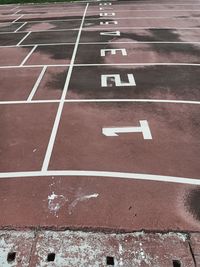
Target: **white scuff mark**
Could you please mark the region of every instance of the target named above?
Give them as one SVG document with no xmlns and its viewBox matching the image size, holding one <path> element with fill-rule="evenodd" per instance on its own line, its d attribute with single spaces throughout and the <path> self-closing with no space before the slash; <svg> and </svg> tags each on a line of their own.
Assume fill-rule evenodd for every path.
<svg viewBox="0 0 200 267">
<path fill-rule="evenodd" d="M 123 253 L 123 249 L 121 244 L 119 244 L 119 254 L 122 254 Z"/>
<path fill-rule="evenodd" d="M 157 235 L 158 235 L 160 239 L 164 240 L 168 238 L 178 238 L 182 241 L 185 242 L 187 239 L 187 234 L 182 233 L 178 233 L 170 232 L 169 233 L 163 234 L 158 233 Z"/>
<path fill-rule="evenodd" d="M 57 214 L 60 209 L 60 208 L 69 200 L 67 199 L 62 195 L 56 195 L 53 191 L 52 194 L 48 196 L 48 207 L 51 213 L 53 213 L 57 218 L 58 216 L 58 214 Z"/>
<path fill-rule="evenodd" d="M 36 149 L 34 149 L 33 152 L 34 153 L 38 150 Z"/>
<path fill-rule="evenodd" d="M 73 209 L 75 208 L 79 201 L 80 202 L 85 201 L 90 199 L 92 198 L 96 198 L 100 195 L 97 193 L 92 193 L 94 194 L 86 195 L 82 195 L 78 196 L 73 202 L 72 201 L 68 208 L 69 212 L 69 214 L 72 214 Z"/>
<path fill-rule="evenodd" d="M 120 257 L 119 262 L 119 266 L 123 266 L 123 256 L 122 258 L 123 254 L 123 249 L 121 244 L 119 242 L 119 253 Z"/>
</svg>

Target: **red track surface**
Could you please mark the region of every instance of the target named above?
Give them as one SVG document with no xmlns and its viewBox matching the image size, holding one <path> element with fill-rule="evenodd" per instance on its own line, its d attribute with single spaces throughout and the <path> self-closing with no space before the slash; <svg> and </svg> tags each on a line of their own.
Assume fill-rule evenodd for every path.
<svg viewBox="0 0 200 267">
<path fill-rule="evenodd" d="M 200 109 L 200 74 L 199 64 L 200 52 L 200 3 L 196 1 L 152 1 L 130 1 L 98 3 L 23 5 L 0 6 L 0 174 L 0 228 L 19 228 L 40 227 L 58 229 L 104 229 L 118 231 L 152 230 L 157 231 L 199 231 L 200 171 Z M 141 120 L 146 124 L 145 129 L 140 128 Z M 118 132 L 118 136 L 111 135 Z"/>
</svg>

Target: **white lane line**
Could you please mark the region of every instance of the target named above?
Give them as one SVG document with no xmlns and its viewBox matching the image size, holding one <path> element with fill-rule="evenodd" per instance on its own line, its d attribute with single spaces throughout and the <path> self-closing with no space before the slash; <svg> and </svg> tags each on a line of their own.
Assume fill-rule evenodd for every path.
<svg viewBox="0 0 200 267">
<path fill-rule="evenodd" d="M 67 99 L 63 102 L 68 103 L 92 103 L 111 102 L 120 102 L 139 103 L 162 103 L 183 104 L 200 105 L 200 101 L 184 100 L 175 100 L 155 99 Z M 27 100 L 13 101 L 0 101 L 0 105 L 5 105 L 20 104 L 24 104 L 51 103 L 57 103 L 61 101 L 58 99 L 54 99 L 56 100 L 31 100 L 29 103 Z"/>
<path fill-rule="evenodd" d="M 79 42 L 79 45 L 83 45 L 108 44 L 112 43 L 113 45 L 116 44 L 120 43 L 121 44 L 157 44 L 200 44 L 200 41 L 177 41 L 179 42 L 175 41 L 174 42 L 170 41 L 121 41 L 123 42 L 117 41 L 113 41 L 115 42 Z M 19 45 L 17 46 L 24 47 L 31 47 L 35 45 L 40 46 L 51 46 L 68 45 L 74 45 L 74 43 L 39 43 L 40 44 L 32 43 L 34 44 L 29 44 Z M 0 48 L 12 48 L 16 47 L 15 45 L 12 45 L 8 46 L 0 46 Z M 21 31 L 20 33 L 22 33 Z"/>
<path fill-rule="evenodd" d="M 27 24 L 27 22 L 24 22 L 21 26 L 14 31 L 14 33 L 18 32 L 21 28 Z"/>
<path fill-rule="evenodd" d="M 46 104 L 51 103 L 58 103 L 61 101 L 59 100 L 33 100 L 29 102 L 26 100 L 22 100 L 24 101 L 0 101 L 0 105 L 9 105 L 24 104 L 22 105 L 27 104 L 38 104 L 42 103 L 43 104 L 48 103 Z"/>
<path fill-rule="evenodd" d="M 52 152 L 56 137 L 59 125 L 61 118 L 63 107 L 64 107 L 65 99 L 67 93 L 70 80 L 76 55 L 80 38 L 83 25 L 86 14 L 89 4 L 87 3 L 82 19 L 82 20 L 79 31 L 77 37 L 73 52 L 70 64 L 67 75 L 63 91 L 57 113 L 55 121 L 53 127 L 49 142 L 47 149 L 42 167 L 42 171 L 46 171 L 48 168 Z"/>
<path fill-rule="evenodd" d="M 93 66 L 131 66 L 200 66 L 200 63 L 110 63 L 106 64 L 75 64 L 72 66 L 76 67 Z M 44 65 L 40 64 L 42 65 L 24 65 L 4 66 L 0 66 L 0 69 L 5 69 L 22 68 L 35 68 L 47 66 L 48 67 L 60 67 L 71 66 L 68 64 L 54 64 L 50 65 L 46 64 Z"/>
<path fill-rule="evenodd" d="M 31 33 L 31 31 L 29 31 L 19 42 L 16 46 L 19 46 Z"/>
<path fill-rule="evenodd" d="M 69 66 L 69 64 L 51 64 L 53 65 L 44 64 L 46 65 L 42 64 L 40 65 L 24 65 L 20 66 L 22 65 L 8 66 L 0 66 L 0 69 L 6 69 L 21 68 L 40 68 L 45 66 L 50 67 L 62 67 Z"/>
<path fill-rule="evenodd" d="M 150 103 L 165 103 L 182 104 L 189 104 L 200 105 L 200 101 L 181 100 L 174 100 L 156 99 L 68 99 L 64 102 L 70 102 L 74 103 L 79 102 L 93 102 L 97 103 L 106 102 L 132 102 Z"/>
<path fill-rule="evenodd" d="M 75 64 L 72 66 L 76 67 L 93 66 L 131 66 L 200 66 L 200 63 L 110 63 L 106 64 Z M 49 67 L 66 67 L 71 65 L 67 64 L 54 64 L 50 65 L 46 64 L 44 65 L 40 64 L 42 65 L 24 65 L 4 66 L 0 66 L 0 69 L 5 69 L 22 68 L 37 68 L 46 66 Z"/>
<path fill-rule="evenodd" d="M 37 45 L 35 45 L 25 58 L 20 65 L 21 66 L 23 66 L 32 54 L 35 50 L 37 47 Z"/>
<path fill-rule="evenodd" d="M 39 85 L 40 85 L 42 79 L 46 71 L 47 67 L 48 66 L 44 66 L 35 84 L 27 100 L 27 102 L 31 102 L 37 90 Z"/>
<path fill-rule="evenodd" d="M 118 41 L 114 41 L 114 42 L 79 42 L 79 45 L 93 45 L 104 44 L 108 44 L 112 43 L 113 45 L 116 44 L 200 44 L 200 41 L 193 42 L 189 41 L 184 41 L 180 42 L 174 41 L 175 42 L 163 41 L 164 42 L 158 41 L 154 41 L 150 42 L 148 41 L 121 41 L 123 42 Z M 31 44 L 17 45 L 20 47 L 31 47 L 36 45 L 37 46 L 51 46 L 68 45 L 74 45 L 74 43 L 49 43 L 51 44 L 45 43 L 41 44 L 37 44 L 33 43 L 35 44 Z M 14 48 L 17 46 L 15 45 L 6 46 L 0 46 L 0 48 Z M 22 33 L 21 31 L 20 33 Z"/>
<path fill-rule="evenodd" d="M 46 176 L 68 176 L 95 177 L 114 178 L 118 178 L 125 179 L 151 181 L 168 182 L 181 184 L 200 185 L 200 179 L 188 178 L 173 176 L 158 175 L 148 174 L 132 173 L 124 172 L 92 171 L 86 171 L 88 170 L 82 171 L 70 170 L 66 171 L 62 170 L 64 171 L 44 171 L 22 172 L 16 172 L 0 173 L 0 179 L 7 178 L 22 178 Z"/>
<path fill-rule="evenodd" d="M 80 19 L 52 19 L 38 20 L 34 18 L 26 22 L 29 24 L 36 23 L 54 22 L 65 22 L 76 21 L 80 21 Z M 85 21 L 101 21 L 103 19 L 109 19 L 109 17 L 105 17 L 89 18 L 86 17 Z M 166 17 L 162 17 L 164 16 L 158 18 L 163 19 L 167 19 L 168 18 L 179 21 L 182 20 L 188 20 L 188 18 L 184 19 L 186 18 L 170 17 L 172 16 Z M 133 20 L 139 18 L 137 17 L 114 17 L 115 19 L 122 20 Z M 147 19 L 156 19 L 154 20 L 158 19 L 154 17 L 139 17 L 142 19 L 146 18 Z M 197 18 L 190 17 L 191 21 L 192 19 L 196 21 L 197 21 Z M 18 17 L 13 23 L 20 19 L 22 17 Z M 0 22 L 0 26 L 2 24 L 5 24 L 5 22 Z M 193 11 L 200 11 L 200 10 L 190 10 Z M 66 29 L 69 30 L 75 30 L 73 29 Z M 169 11 L 167 10 L 161 10 L 164 11 Z M 144 10 L 140 10 L 138 11 L 142 11 Z M 154 11 L 158 11 L 160 10 L 156 10 Z M 24 16 L 23 14 L 20 16 Z M 79 29 L 78 27 L 77 30 Z M 179 11 L 178 9 L 177 11 Z M 185 11 L 187 11 L 186 9 Z M 66 30 L 65 28 L 64 30 Z"/>
<path fill-rule="evenodd" d="M 157 9 L 149 9 L 151 10 L 145 9 L 138 9 L 132 10 L 134 9 L 130 10 L 126 9 L 122 10 L 116 10 L 115 8 L 115 13 L 126 12 L 138 12 L 136 13 L 141 12 L 141 13 L 144 12 L 150 12 L 148 13 L 155 12 L 199 12 L 200 10 L 198 9 L 159 9 L 161 10 Z M 94 10 L 96 11 L 88 11 L 88 13 L 94 13 L 98 14 L 100 12 L 106 12 L 106 10 L 102 11 Z M 93 19 L 95 18 L 90 18 Z"/>
<path fill-rule="evenodd" d="M 163 3 L 153 3 L 147 2 L 141 3 L 142 2 L 138 3 L 129 3 L 129 9 L 130 7 L 141 6 L 145 6 L 156 5 L 160 6 L 161 4 L 163 7 Z M 196 6 L 200 5 L 200 3 L 199 2 L 193 3 L 188 4 L 188 2 L 179 4 L 171 3 L 164 3 L 164 6 L 168 7 L 166 6 L 170 5 L 171 7 L 171 5 L 176 6 Z M 115 5 L 112 5 L 113 9 L 115 7 L 121 6 L 125 6 L 126 5 L 120 3 Z"/>
<path fill-rule="evenodd" d="M 171 66 L 200 66 L 200 63 L 117 63 L 119 64 L 115 63 L 109 63 L 105 64 L 74 64 L 74 66 L 84 66 L 82 67 L 87 66 L 113 66 L 111 65 L 116 66 L 129 66 L 127 65 L 134 66 L 164 66 L 162 65 Z"/>
<path fill-rule="evenodd" d="M 23 17 L 23 15 L 22 15 L 13 21 L 11 22 L 14 23 L 16 22 Z"/>
<path fill-rule="evenodd" d="M 18 6 L 13 7 L 10 11 L 14 11 L 16 9 L 20 7 Z M 6 5 L 4 6 L 8 6 L 10 5 Z"/>
<path fill-rule="evenodd" d="M 165 30 L 200 30 L 200 28 L 196 27 L 158 27 L 160 26 L 149 27 L 145 26 L 141 27 L 136 26 L 128 27 L 120 27 L 120 26 L 116 28 L 112 27 L 103 27 L 105 28 L 96 25 L 94 27 L 93 25 L 92 29 L 101 31 L 112 30 L 112 29 L 115 30 L 117 29 L 130 30 L 144 29 L 149 30 L 154 29 Z M 38 30 L 39 31 L 34 30 L 31 32 L 36 33 L 40 33 L 57 32 L 78 31 L 79 28 L 72 28 L 70 29 L 60 29 Z M 4 31 L 6 32 L 0 32 L 0 35 L 5 34 L 14 33 L 12 32 Z M 83 32 L 89 30 L 87 29 L 92 27 L 85 27 L 83 28 Z M 20 31 L 23 33 L 27 33 L 28 31 L 28 30 L 26 31 Z M 28 23 L 27 21 L 26 24 Z M 11 25 L 6 25 L 9 26 Z M 19 23 L 21 23 L 20 21 Z M 0 24 L 1 26 L 1 22 Z"/>
<path fill-rule="evenodd" d="M 22 10 L 17 10 L 16 12 L 11 15 L 12 16 L 13 16 L 20 12 Z"/>
</svg>

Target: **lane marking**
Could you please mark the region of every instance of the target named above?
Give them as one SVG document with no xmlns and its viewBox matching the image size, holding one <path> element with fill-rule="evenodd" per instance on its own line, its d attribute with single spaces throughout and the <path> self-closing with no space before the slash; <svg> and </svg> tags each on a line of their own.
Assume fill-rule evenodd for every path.
<svg viewBox="0 0 200 267">
<path fill-rule="evenodd" d="M 143 103 L 164 103 L 181 104 L 185 104 L 200 105 L 200 101 L 181 100 L 171 100 L 153 99 L 66 99 L 65 102 L 66 103 L 90 103 L 113 102 L 128 102 L 132 103 L 136 102 Z M 0 101 L 0 105 L 22 104 L 47 103 L 56 103 L 61 101 L 58 99 L 52 100 L 33 100 L 29 102 L 26 100 L 7 101 Z"/>
<path fill-rule="evenodd" d="M 45 103 L 43 104 L 48 103 L 46 104 L 51 103 L 58 103 L 61 101 L 59 100 L 33 100 L 29 102 L 27 100 L 24 100 L 20 101 L 0 101 L 0 105 L 10 105 L 15 104 L 13 105 L 18 104 L 24 104 L 22 105 L 27 104 L 36 104 Z"/>
<path fill-rule="evenodd" d="M 182 66 L 200 66 L 200 63 L 163 63 L 121 63 L 119 64 L 112 63 L 108 64 L 74 64 L 74 67 L 94 66 L 122 66 L 120 65 L 129 66 L 160 66 Z M 54 64 L 50 65 L 46 64 L 43 64 L 39 65 L 22 65 L 4 66 L 0 66 L 0 69 L 5 69 L 22 68 L 38 68 L 46 66 L 49 67 L 60 67 L 71 66 L 68 64 Z"/>
<path fill-rule="evenodd" d="M 61 118 L 64 105 L 66 96 L 68 89 L 69 84 L 72 73 L 73 67 L 75 60 L 76 55 L 78 47 L 82 29 L 83 27 L 84 21 L 89 4 L 87 2 L 84 12 L 79 30 L 74 48 L 71 60 L 67 75 L 63 91 L 57 113 L 54 123 L 50 138 L 48 146 L 46 152 L 42 167 L 42 171 L 44 171 L 48 169 L 49 164 L 55 141 L 59 125 Z"/>
<path fill-rule="evenodd" d="M 37 47 L 37 45 L 35 45 L 24 59 L 20 65 L 21 66 L 23 66 L 32 54 L 36 49 Z"/>
<path fill-rule="evenodd" d="M 146 9 L 135 10 L 123 9 L 115 10 L 115 12 L 119 13 L 124 12 L 136 12 L 134 13 L 141 12 L 150 12 L 148 13 L 155 12 L 196 12 L 200 11 L 200 10 L 194 9 L 162 9 L 164 10 L 158 9 L 152 9 L 150 10 Z M 99 15 L 99 12 L 104 13 L 108 13 L 108 10 L 111 15 L 113 13 L 109 10 L 113 10 L 113 7 L 112 9 L 110 8 L 111 9 L 90 10 L 87 11 L 87 14 L 91 15 L 91 13 L 93 14 Z M 55 15 L 55 18 L 57 14 L 62 15 L 66 15 L 66 12 L 51 12 L 53 11 L 48 12 L 48 9 L 43 11 L 46 12 L 42 15 L 48 15 L 48 16 Z M 41 14 L 36 13 L 32 12 L 34 13 L 20 13 L 22 14 L 27 17 L 24 18 L 31 19 L 28 17 L 33 16 L 40 16 Z M 68 10 L 67 13 L 70 14 L 75 14 L 80 15 L 83 13 L 80 11 L 74 11 Z M 15 12 L 17 12 L 24 11 L 25 10 L 20 10 Z M 93 19 L 97 19 L 95 18 L 90 18 Z M 75 19 L 78 20 L 82 20 L 80 19 Z M 136 18 L 138 17 L 133 17 Z M 12 15 L 14 15 L 13 13 Z M 45 17 L 47 18 L 49 17 Z M 86 17 L 87 19 L 87 16 Z M 155 19 L 155 16 L 154 17 Z"/>
<path fill-rule="evenodd" d="M 27 22 L 24 22 L 21 26 L 14 31 L 14 33 L 18 32 L 21 28 L 27 24 Z M 23 31 L 22 30 L 22 32 L 23 32 Z"/>
<path fill-rule="evenodd" d="M 38 88 L 45 73 L 47 68 L 47 66 L 44 66 L 43 69 L 42 69 L 40 74 L 30 94 L 27 100 L 27 102 L 31 102 Z"/>
<path fill-rule="evenodd" d="M 167 65 L 171 66 L 169 65 L 176 66 L 200 66 L 200 63 L 117 63 L 119 64 L 115 63 L 103 63 L 101 64 L 74 64 L 74 66 L 113 66 L 111 65 L 116 66 L 123 66 L 121 65 L 126 66 L 128 65 L 133 66 L 152 66 L 150 65 L 155 66 L 153 65 L 158 66 Z"/>
<path fill-rule="evenodd" d="M 0 69 L 6 69 L 21 68 L 40 68 L 45 66 L 50 67 L 58 67 L 69 66 L 69 64 L 55 64 L 49 65 L 47 64 L 43 65 L 45 64 L 37 65 L 33 65 L 29 64 L 31 65 L 24 65 L 20 66 L 22 65 L 7 66 L 0 66 Z"/>
<path fill-rule="evenodd" d="M 18 8 L 19 8 L 19 5 L 14 7 L 9 11 L 13 11 Z M 11 5 L 3 5 L 6 6 L 10 6 L 11 8 Z"/>
<path fill-rule="evenodd" d="M 172 30 L 200 30 L 200 28 L 196 27 L 157 27 L 159 26 L 151 27 L 145 27 L 147 26 L 141 27 L 137 27 L 139 26 L 133 27 L 125 27 L 119 26 L 117 29 L 121 30 L 122 29 L 127 30 L 131 30 L 131 29 L 135 30 L 140 29 L 148 29 L 146 30 L 152 29 L 156 29 L 163 30 L 167 29 Z M 34 31 L 34 30 L 31 32 L 36 33 L 40 33 L 45 32 L 43 33 L 55 32 L 74 31 L 78 31 L 79 28 L 72 28 L 70 29 L 54 29 Z M 116 29 L 116 27 L 101 27 L 96 25 L 91 29 L 99 30 L 97 31 L 110 30 L 116 30 Z M 9 32 L 4 31 L 6 32 L 0 32 L 0 35 L 5 34 L 13 34 L 16 32 Z M 83 32 L 86 32 L 89 27 L 84 27 L 83 30 Z M 26 31 L 20 31 L 20 33 L 27 33 L 28 31 L 28 30 Z M 5 26 L 9 26 L 11 25 L 7 25 Z"/>
<path fill-rule="evenodd" d="M 172 42 L 166 41 L 129 41 L 113 41 L 115 42 L 109 41 L 111 42 L 79 42 L 79 45 L 104 44 L 111 44 L 109 43 L 116 44 L 153 44 L 151 43 L 156 44 L 200 44 L 200 41 L 193 42 L 189 41 L 181 41 L 177 42 L 177 41 Z M 74 45 L 74 43 L 38 43 L 35 43 L 31 44 L 17 45 L 20 47 L 31 47 L 35 45 L 40 46 L 48 46 L 65 45 Z M 7 46 L 0 46 L 0 48 L 16 48 L 16 45 L 9 45 Z M 111 49 L 114 50 L 120 50 L 118 49 Z M 22 33 L 21 31 L 20 33 Z M 15 34 L 14 32 L 13 34 Z M 110 48 L 109 50 L 111 50 Z"/>
<path fill-rule="evenodd" d="M 120 65 L 127 66 L 164 66 L 200 66 L 200 63 L 118 63 L 120 64 L 112 63 L 108 63 L 106 64 L 74 64 L 75 67 L 93 66 L 122 66 Z M 34 67 L 35 68 L 47 66 L 48 67 L 56 67 L 71 66 L 68 64 L 54 64 L 50 65 L 46 64 L 43 64 L 39 65 L 22 65 L 4 66 L 0 66 L 0 69 L 5 69 L 22 68 L 30 68 Z"/>
<path fill-rule="evenodd" d="M 17 10 L 16 12 L 10 15 L 6 15 L 9 16 L 14 16 L 15 15 L 21 11 L 23 10 Z"/>
<path fill-rule="evenodd" d="M 28 24 L 37 23 L 54 22 L 60 22 L 67 21 L 65 22 L 72 21 L 80 21 L 80 19 L 69 19 L 65 18 L 67 19 L 53 19 L 39 20 L 35 20 L 33 19 L 29 21 L 27 21 Z M 159 17 L 157 18 L 163 19 L 167 19 L 182 20 L 187 21 L 188 19 L 188 18 L 183 19 L 183 18 L 174 17 L 168 16 L 170 17 L 165 17 L 161 16 L 163 17 Z M 87 16 L 85 20 L 87 21 L 91 20 L 92 21 L 100 21 L 103 19 L 107 19 L 107 17 L 87 18 Z M 131 20 L 138 19 L 139 17 L 134 17 L 136 18 L 130 17 L 115 17 L 115 19 L 124 20 Z M 141 19 L 145 19 L 143 18 L 150 19 L 155 19 L 156 21 L 155 15 L 153 18 L 153 16 L 151 17 L 141 17 L 139 18 Z M 190 19 L 196 21 L 197 21 L 197 18 L 193 17 L 190 18 Z M 17 18 L 16 21 L 11 22 L 11 24 L 15 22 L 21 18 Z M 0 22 L 0 26 L 2 24 L 5 24 L 5 22 Z M 200 11 L 200 10 L 188 10 L 191 11 Z M 164 13 L 164 11 L 166 12 L 169 10 L 162 10 Z M 183 10 L 184 12 L 189 11 L 187 10 Z M 177 11 L 183 11 L 181 10 L 174 10 Z M 139 11 L 143 11 L 143 10 L 137 10 Z M 18 23 L 24 23 L 22 22 L 24 21 L 20 22 Z M 145 10 L 144 11 L 148 11 L 149 10 Z M 151 10 L 152 12 L 155 10 Z M 160 10 L 156 10 L 154 11 L 158 11 Z M 79 29 L 77 26 L 77 30 Z M 71 29 L 73 30 L 75 30 L 76 29 Z M 71 30 L 70 29 L 66 29 L 69 30 Z M 84 26 L 83 28 L 85 28 Z"/>
<path fill-rule="evenodd" d="M 16 22 L 24 16 L 22 15 L 16 19 L 10 23 L 15 23 Z"/>
<path fill-rule="evenodd" d="M 182 184 L 199 185 L 200 185 L 200 179 L 191 178 L 187 178 L 174 176 L 156 175 L 152 174 L 132 173 L 124 172 L 116 172 L 102 171 L 98 171 L 78 170 L 80 171 L 72 170 L 53 171 L 55 170 L 52 171 L 43 171 L 21 172 L 16 172 L 0 173 L 0 179 L 11 178 L 20 178 L 37 177 L 56 176 L 71 176 L 92 177 L 117 178 L 136 180 L 152 181 L 167 182 Z"/>
<path fill-rule="evenodd" d="M 31 33 L 31 31 L 29 31 L 18 43 L 16 46 L 19 46 Z"/>
</svg>

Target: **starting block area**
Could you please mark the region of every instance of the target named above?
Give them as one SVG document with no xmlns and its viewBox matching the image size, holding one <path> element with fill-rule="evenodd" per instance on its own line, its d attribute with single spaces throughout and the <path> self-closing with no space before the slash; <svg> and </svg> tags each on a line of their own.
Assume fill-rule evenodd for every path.
<svg viewBox="0 0 200 267">
<path fill-rule="evenodd" d="M 96 229 L 116 231 L 200 231 L 200 163 L 200 2 L 195 0 L 189 1 L 145 1 L 141 1 L 116 1 L 73 3 L 10 5 L 0 6 L 0 211 L 0 227 L 16 229 L 22 228 L 69 229 Z"/>
</svg>

